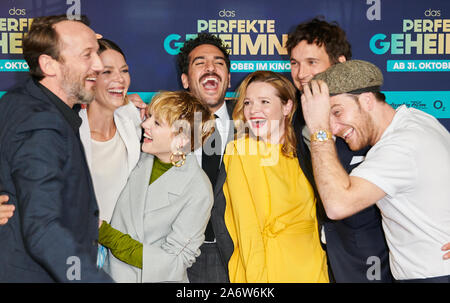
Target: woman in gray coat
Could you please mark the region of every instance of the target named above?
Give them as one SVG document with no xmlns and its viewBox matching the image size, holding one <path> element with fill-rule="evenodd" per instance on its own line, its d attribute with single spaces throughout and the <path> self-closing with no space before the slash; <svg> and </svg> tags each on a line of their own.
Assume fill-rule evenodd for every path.
<svg viewBox="0 0 450 303">
<path fill-rule="evenodd" d="M 192 151 L 200 146 L 213 130 L 212 123 L 206 123 L 214 117 L 197 99 L 187 92 L 162 92 L 154 97 L 148 109 L 148 117 L 142 124 L 144 131 L 144 138 L 140 160 L 130 176 L 125 187 L 120 196 L 115 208 L 110 225 L 105 222 L 100 227 L 99 242 L 110 249 L 104 268 L 116 282 L 188 282 L 186 271 L 195 261 L 200 252 L 199 248 L 204 239 L 204 233 L 209 218 L 213 200 L 212 189 L 209 179 L 200 167 Z"/>
</svg>

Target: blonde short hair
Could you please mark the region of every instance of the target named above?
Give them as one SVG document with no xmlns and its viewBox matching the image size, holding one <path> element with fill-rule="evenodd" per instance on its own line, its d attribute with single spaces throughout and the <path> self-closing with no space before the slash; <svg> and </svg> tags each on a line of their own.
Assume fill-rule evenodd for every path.
<svg viewBox="0 0 450 303">
<path fill-rule="evenodd" d="M 188 152 L 193 151 L 202 145 L 209 135 L 211 135 L 214 130 L 214 123 L 208 123 L 208 121 L 214 120 L 214 116 L 205 105 L 204 105 L 193 95 L 186 91 L 176 91 L 172 92 L 168 91 L 161 91 L 153 97 L 147 111 L 147 115 L 151 114 L 164 121 L 170 126 L 176 126 L 175 134 L 184 133 L 190 140 L 190 149 L 185 151 Z"/>
</svg>

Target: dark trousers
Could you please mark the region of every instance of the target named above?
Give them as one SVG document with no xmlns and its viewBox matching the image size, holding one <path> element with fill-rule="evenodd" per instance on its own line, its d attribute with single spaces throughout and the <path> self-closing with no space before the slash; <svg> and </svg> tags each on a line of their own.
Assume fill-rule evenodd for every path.
<svg viewBox="0 0 450 303">
<path fill-rule="evenodd" d="M 429 278 L 419 279 L 397 280 L 394 281 L 397 283 L 450 283 L 450 275 L 446 275 L 448 276 L 442 276 Z"/>
<path fill-rule="evenodd" d="M 187 270 L 188 278 L 190 283 L 229 283 L 229 280 L 227 272 L 221 258 L 221 256 L 216 243 L 204 243 L 200 248 L 201 252 L 200 256 L 196 258 L 196 262 L 189 268 Z"/>
</svg>

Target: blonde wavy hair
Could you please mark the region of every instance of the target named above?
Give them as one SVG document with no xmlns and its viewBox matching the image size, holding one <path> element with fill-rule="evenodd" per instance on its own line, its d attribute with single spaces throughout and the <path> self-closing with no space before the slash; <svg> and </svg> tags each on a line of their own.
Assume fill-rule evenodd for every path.
<svg viewBox="0 0 450 303">
<path fill-rule="evenodd" d="M 296 138 L 294 129 L 292 123 L 294 114 L 297 108 L 296 95 L 296 90 L 292 83 L 285 77 L 278 73 L 270 71 L 257 71 L 248 75 L 242 82 L 237 90 L 236 95 L 237 101 L 233 113 L 233 120 L 237 123 L 236 127 L 238 130 L 237 136 L 244 134 L 248 136 L 248 128 L 244 128 L 242 124 L 247 122 L 244 115 L 244 101 L 248 87 L 251 83 L 258 82 L 268 83 L 277 91 L 277 95 L 280 99 L 283 105 L 287 104 L 289 100 L 292 100 L 292 110 L 285 118 L 285 127 L 283 137 L 280 139 L 284 141 L 281 148 L 283 154 L 288 157 L 296 157 Z"/>
</svg>

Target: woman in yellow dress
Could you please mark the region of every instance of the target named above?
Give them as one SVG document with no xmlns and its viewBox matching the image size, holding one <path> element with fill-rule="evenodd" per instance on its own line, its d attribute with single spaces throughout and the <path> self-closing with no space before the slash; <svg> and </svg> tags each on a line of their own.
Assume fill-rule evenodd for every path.
<svg viewBox="0 0 450 303">
<path fill-rule="evenodd" d="M 225 222 L 234 244 L 234 250 L 228 265 L 231 282 L 328 282 L 327 266 L 325 253 L 320 245 L 316 215 L 316 201 L 313 190 L 300 168 L 296 154 L 296 141 L 292 124 L 293 114 L 296 108 L 295 89 L 288 79 L 277 73 L 266 71 L 257 71 L 246 77 L 238 89 L 237 101 L 233 116 L 238 129 L 237 139 L 227 145 L 224 161 L 227 177 L 223 188 L 226 200 Z"/>
</svg>

